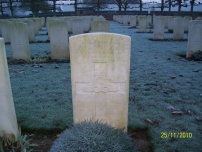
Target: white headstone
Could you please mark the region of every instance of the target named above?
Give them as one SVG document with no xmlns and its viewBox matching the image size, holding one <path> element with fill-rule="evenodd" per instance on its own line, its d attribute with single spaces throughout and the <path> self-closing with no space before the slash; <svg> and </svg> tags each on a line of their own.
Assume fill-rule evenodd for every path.
<svg viewBox="0 0 202 152">
<path fill-rule="evenodd" d="M 6 20 L 2 22 L 2 29 L 1 27 L 2 33 L 2 37 L 4 38 L 4 42 L 6 43 L 10 42 L 10 30 L 12 24 L 14 24 L 10 21 Z"/>
<path fill-rule="evenodd" d="M 122 19 L 123 21 L 123 25 L 126 25 L 127 26 L 129 22 L 129 15 L 123 15 Z"/>
<path fill-rule="evenodd" d="M 30 58 L 29 42 L 28 33 L 27 24 L 25 23 L 20 22 L 16 22 L 12 24 L 11 33 L 11 48 L 13 56 L 14 59 L 18 59 L 29 60 Z"/>
<path fill-rule="evenodd" d="M 155 18 L 154 19 L 154 35 L 153 39 L 164 39 L 164 28 L 165 24 L 164 26 L 165 21 L 164 23 L 164 17 L 157 17 Z"/>
<path fill-rule="evenodd" d="M 171 31 L 169 32 L 173 31 L 174 25 L 174 18 L 177 18 L 174 16 L 170 16 L 168 20 L 168 31 Z"/>
<path fill-rule="evenodd" d="M 49 23 L 50 38 L 51 52 L 51 58 L 54 59 L 59 59 L 64 58 L 69 59 L 68 42 L 68 36 L 67 23 L 63 21 L 54 21 Z"/>
<path fill-rule="evenodd" d="M 168 28 L 169 17 L 171 16 L 164 16 L 165 28 Z"/>
<path fill-rule="evenodd" d="M 147 17 L 147 26 L 151 26 L 152 24 L 152 17 L 153 16 L 149 15 Z"/>
<path fill-rule="evenodd" d="M 33 20 L 24 20 L 23 22 L 27 24 L 28 32 L 29 42 L 34 42 L 35 40 L 35 31 L 34 27 Z"/>
<path fill-rule="evenodd" d="M 100 120 L 109 124 L 117 128 L 125 128 L 125 132 L 127 130 L 128 112 L 129 83 L 130 63 L 131 38 L 128 36 L 110 33 L 91 33 L 89 34 L 84 34 L 70 37 L 70 49 L 71 71 L 72 90 L 73 104 L 73 110 L 74 122 L 80 122 L 86 120 Z"/>
<path fill-rule="evenodd" d="M 192 18 L 191 16 L 185 16 L 183 17 L 184 27 L 184 31 L 188 31 L 189 26 L 189 22 L 193 19 Z"/>
<path fill-rule="evenodd" d="M 196 18 L 194 19 L 196 20 L 202 20 L 202 17 L 198 17 Z"/>
<path fill-rule="evenodd" d="M 92 21 L 91 24 L 91 32 L 110 32 L 110 22 L 108 21 Z"/>
<path fill-rule="evenodd" d="M 136 27 L 136 16 L 130 16 L 130 27 Z"/>
<path fill-rule="evenodd" d="M 16 115 L 13 100 L 9 74 L 8 69 L 6 54 L 4 40 L 3 38 L 0 38 L 0 78 L 0 118 L 0 137 L 2 137 L 3 136 L 2 131 L 6 131 L 4 132 L 8 134 L 14 134 L 16 138 L 18 134 L 18 129 Z"/>
<path fill-rule="evenodd" d="M 192 57 L 192 54 L 199 51 L 202 51 L 202 21 L 198 20 L 192 20 L 191 22 L 190 20 L 189 27 L 188 42 L 188 46 L 187 53 L 186 57 L 188 58 Z"/>
<path fill-rule="evenodd" d="M 72 33 L 73 35 L 82 34 L 84 32 L 83 28 L 83 24 L 82 19 L 75 18 L 77 19 L 73 19 L 72 22 Z"/>
<path fill-rule="evenodd" d="M 83 17 L 83 21 L 82 19 L 83 23 L 83 28 L 84 32 L 88 32 L 90 30 L 91 26 L 91 17 Z"/>
<path fill-rule="evenodd" d="M 147 24 L 147 16 L 139 16 L 139 20 L 138 18 L 139 24 L 139 32 L 146 32 Z"/>
<path fill-rule="evenodd" d="M 70 17 L 65 17 L 64 21 L 68 22 L 67 23 L 67 26 L 68 32 L 72 32 L 72 18 Z"/>
<path fill-rule="evenodd" d="M 179 40 L 184 38 L 184 23 L 182 18 L 180 17 L 178 17 L 174 19 L 173 35 L 173 40 Z"/>
</svg>

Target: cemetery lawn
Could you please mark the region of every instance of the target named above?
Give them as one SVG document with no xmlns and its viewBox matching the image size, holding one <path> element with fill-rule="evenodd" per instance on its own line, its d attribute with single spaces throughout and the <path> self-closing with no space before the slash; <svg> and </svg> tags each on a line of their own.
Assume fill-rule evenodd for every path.
<svg viewBox="0 0 202 152">
<path fill-rule="evenodd" d="M 153 33 L 137 33 L 137 29 L 129 29 L 129 27 L 110 21 L 110 32 L 128 35 L 132 37 L 130 76 L 129 114 L 128 119 L 128 130 L 139 129 L 147 130 L 150 142 L 155 152 L 198 152 L 202 151 L 202 123 L 201 119 L 202 115 L 202 62 L 193 61 L 189 61 L 180 56 L 186 54 L 187 41 L 150 41 L 149 39 L 153 37 Z M 18 122 L 21 127 L 23 132 L 34 132 L 54 134 L 53 139 L 59 133 L 73 124 L 70 67 L 70 63 L 41 63 L 41 65 L 25 64 L 9 65 L 9 69 L 14 100 Z M 49 43 L 30 44 L 31 56 L 45 56 L 50 49 Z M 7 57 L 11 58 L 10 44 L 6 44 Z M 169 39 L 172 38 L 172 33 L 165 33 L 165 38 Z M 42 40 L 46 36 L 43 35 Z M 178 138 L 170 138 L 174 136 Z M 187 33 L 184 37 L 187 38 Z M 40 39 L 40 34 L 37 38 Z M 188 135 L 182 133 L 188 133 Z"/>
</svg>

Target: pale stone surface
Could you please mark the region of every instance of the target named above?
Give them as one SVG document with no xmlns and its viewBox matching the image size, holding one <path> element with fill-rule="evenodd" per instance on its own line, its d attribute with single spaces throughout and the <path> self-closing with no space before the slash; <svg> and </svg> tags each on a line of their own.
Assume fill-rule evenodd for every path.
<svg viewBox="0 0 202 152">
<path fill-rule="evenodd" d="M 198 17 L 194 20 L 202 20 L 202 17 Z"/>
<path fill-rule="evenodd" d="M 151 26 L 152 24 L 152 17 L 153 16 L 149 15 L 147 17 L 147 26 Z"/>
<path fill-rule="evenodd" d="M 189 23 L 192 19 L 192 17 L 190 16 L 185 16 L 183 17 L 184 27 L 184 31 L 188 31 L 189 27 Z"/>
<path fill-rule="evenodd" d="M 29 60 L 30 58 L 29 41 L 28 35 L 28 31 L 26 23 L 18 22 L 16 22 L 12 24 L 11 33 L 11 48 L 13 56 L 14 59 L 18 59 Z"/>
<path fill-rule="evenodd" d="M 2 22 L 2 37 L 4 38 L 4 42 L 6 43 L 10 42 L 10 30 L 12 23 L 11 21 L 6 20 Z"/>
<path fill-rule="evenodd" d="M 50 39 L 50 31 L 49 24 L 52 22 L 58 22 L 59 20 L 51 18 L 48 18 L 47 21 L 47 25 L 46 23 L 47 27 L 48 35 L 48 39 Z"/>
<path fill-rule="evenodd" d="M 94 120 L 101 120 L 117 128 L 125 128 L 125 132 L 127 130 L 128 112 L 129 83 L 130 63 L 131 38 L 128 36 L 110 33 L 92 33 L 88 34 L 84 34 L 70 37 L 70 50 L 71 72 L 72 89 L 73 109 L 74 122 L 79 122 L 90 119 Z"/>
<path fill-rule="evenodd" d="M 108 21 L 92 21 L 91 26 L 91 32 L 110 32 L 110 22 Z"/>
<path fill-rule="evenodd" d="M 164 23 L 164 17 L 157 17 L 155 18 L 154 19 L 154 35 L 153 39 L 164 39 L 164 28 L 165 24 L 164 26 L 165 21 Z"/>
<path fill-rule="evenodd" d="M 129 15 L 123 15 L 122 19 L 123 21 L 123 25 L 126 25 L 127 26 L 129 22 Z"/>
<path fill-rule="evenodd" d="M 139 25 L 139 32 L 146 32 L 147 24 L 147 16 L 140 16 L 138 17 Z"/>
<path fill-rule="evenodd" d="M 76 18 L 75 17 L 72 21 L 72 33 L 73 35 L 82 34 L 84 32 L 83 28 L 83 24 L 82 19 Z"/>
<path fill-rule="evenodd" d="M 192 57 L 192 54 L 198 51 L 202 51 L 202 21 L 198 20 L 192 20 L 191 22 L 190 20 L 189 27 L 188 42 L 188 46 L 187 53 L 186 57 L 188 58 Z"/>
<path fill-rule="evenodd" d="M 182 23 L 184 23 L 182 18 L 180 17 L 178 17 L 174 19 L 173 35 L 173 40 L 179 40 L 184 38 L 184 24 Z"/>
<path fill-rule="evenodd" d="M 91 17 L 83 17 L 83 21 L 82 19 L 83 23 L 83 28 L 84 32 L 88 32 L 90 30 L 91 26 Z"/>
<path fill-rule="evenodd" d="M 35 40 L 35 32 L 33 22 L 33 20 L 24 20 L 23 22 L 27 24 L 28 32 L 29 42 L 34 42 Z"/>
<path fill-rule="evenodd" d="M 55 21 L 53 22 L 49 22 L 50 39 L 51 51 L 51 58 L 54 59 L 59 59 L 64 58 L 69 59 L 68 42 L 68 36 L 67 23 L 63 21 Z"/>
<path fill-rule="evenodd" d="M 168 20 L 168 29 L 169 31 L 173 31 L 174 25 L 174 18 L 177 18 L 174 16 L 170 16 Z"/>
<path fill-rule="evenodd" d="M 130 16 L 130 27 L 136 27 L 136 18 L 138 17 L 134 16 Z"/>
<path fill-rule="evenodd" d="M 10 82 L 10 78 L 8 70 L 7 60 L 5 50 L 4 39 L 2 38 L 0 38 L 0 78 L 0 118 L 0 137 L 2 137 L 2 131 L 4 131 L 8 134 L 14 134 L 16 138 L 18 134 L 18 129 L 16 115 L 13 100 L 11 86 Z"/>
<path fill-rule="evenodd" d="M 72 32 L 72 18 L 70 17 L 65 17 L 64 21 L 68 22 L 67 23 L 67 26 L 68 32 Z"/>
<path fill-rule="evenodd" d="M 168 23 L 170 16 L 164 16 L 165 28 L 168 28 Z"/>
<path fill-rule="evenodd" d="M 98 16 L 93 16 L 93 19 L 91 20 L 98 21 L 105 21 L 106 19 L 102 16 L 100 16 L 96 17 Z"/>
</svg>

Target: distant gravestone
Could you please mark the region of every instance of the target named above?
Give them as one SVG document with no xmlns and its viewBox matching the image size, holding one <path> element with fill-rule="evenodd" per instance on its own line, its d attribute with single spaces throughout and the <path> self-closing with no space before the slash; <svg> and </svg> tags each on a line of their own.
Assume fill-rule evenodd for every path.
<svg viewBox="0 0 202 152">
<path fill-rule="evenodd" d="M 139 32 L 146 32 L 147 24 L 147 16 L 139 16 L 138 20 L 139 22 Z"/>
<path fill-rule="evenodd" d="M 18 22 L 16 22 L 12 24 L 11 33 L 11 48 L 13 56 L 14 59 L 18 59 L 29 60 L 30 58 L 29 41 L 28 35 L 28 31 L 26 23 Z"/>
<path fill-rule="evenodd" d="M 151 26 L 152 24 L 152 17 L 153 16 L 149 15 L 147 17 L 147 26 Z"/>
<path fill-rule="evenodd" d="M 169 32 L 173 32 L 174 22 L 174 18 L 177 18 L 174 16 L 170 16 L 168 19 L 168 30 Z"/>
<path fill-rule="evenodd" d="M 188 47 L 186 56 L 187 58 L 191 58 L 193 53 L 200 51 L 202 51 L 202 21 L 198 20 L 192 20 L 191 22 L 190 20 L 189 27 L 188 42 Z"/>
<path fill-rule="evenodd" d="M 130 62 L 131 38 L 127 36 L 117 34 L 107 33 L 92 33 L 88 34 L 84 34 L 70 37 L 70 48 L 71 70 L 72 89 L 73 105 L 73 110 L 74 122 L 79 122 L 92 119 L 93 121 L 100 120 L 113 126 L 117 128 L 123 128 L 127 131 L 128 110 L 129 84 Z"/>
<path fill-rule="evenodd" d="M 122 19 L 123 21 L 123 25 L 126 25 L 127 26 L 129 22 L 129 16 L 127 15 L 123 15 Z"/>
<path fill-rule="evenodd" d="M 82 34 L 84 31 L 83 27 L 83 23 L 82 20 L 84 19 L 74 18 L 72 21 L 72 33 L 73 35 Z"/>
<path fill-rule="evenodd" d="M 184 23 L 182 18 L 180 17 L 178 17 L 174 19 L 173 35 L 173 40 L 179 40 L 184 38 Z"/>
<path fill-rule="evenodd" d="M 134 16 L 130 16 L 130 27 L 136 27 L 136 18 L 138 17 Z"/>
<path fill-rule="evenodd" d="M 67 26 L 68 32 L 72 32 L 72 18 L 70 17 L 65 17 L 64 21 L 68 22 L 67 23 Z"/>
<path fill-rule="evenodd" d="M 64 58 L 69 59 L 68 42 L 68 34 L 67 23 L 63 21 L 54 21 L 49 23 L 50 38 L 51 52 L 51 58 L 54 59 L 59 59 Z"/>
<path fill-rule="evenodd" d="M 17 139 L 18 133 L 18 131 L 17 120 L 14 105 L 13 100 L 9 74 L 8 69 L 6 54 L 4 40 L 3 38 L 0 38 L 0 78 L 0 118 L 0 137 L 4 136 L 3 135 L 3 131 L 5 131 L 6 134 L 14 134 Z"/>
<path fill-rule="evenodd" d="M 202 20 L 202 17 L 198 17 L 196 18 L 194 19 L 196 20 Z"/>
<path fill-rule="evenodd" d="M 168 28 L 168 24 L 169 18 L 171 16 L 164 16 L 165 28 Z"/>
<path fill-rule="evenodd" d="M 185 16 L 183 17 L 184 27 L 184 31 L 186 31 L 187 32 L 189 28 L 189 23 L 192 19 L 192 17 L 190 16 Z"/>
<path fill-rule="evenodd" d="M 83 17 L 83 28 L 84 32 L 88 32 L 90 30 L 91 26 L 91 17 Z"/>
<path fill-rule="evenodd" d="M 91 26 L 91 32 L 110 32 L 110 22 L 108 21 L 92 21 Z"/>
<path fill-rule="evenodd" d="M 23 22 L 27 24 L 28 32 L 29 42 L 34 42 L 35 40 L 35 32 L 33 22 L 33 20 L 24 20 Z"/>
<path fill-rule="evenodd" d="M 164 39 L 164 30 L 165 24 L 164 26 L 165 21 L 164 23 L 164 18 L 162 17 L 158 17 L 154 18 L 154 35 L 153 39 Z"/>
<path fill-rule="evenodd" d="M 11 30 L 10 32 L 11 25 L 13 24 L 11 21 L 5 20 L 2 22 L 2 27 L 1 28 L 2 32 L 2 36 L 4 39 L 5 44 L 6 43 L 10 42 L 10 34 Z"/>
</svg>

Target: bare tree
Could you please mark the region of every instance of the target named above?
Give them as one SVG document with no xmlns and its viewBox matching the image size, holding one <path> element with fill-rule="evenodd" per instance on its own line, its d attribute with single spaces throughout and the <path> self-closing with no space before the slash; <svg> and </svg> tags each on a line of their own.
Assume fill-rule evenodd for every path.
<svg viewBox="0 0 202 152">
<path fill-rule="evenodd" d="M 124 9 L 125 13 L 127 9 L 130 8 L 132 9 L 133 7 L 132 8 L 131 4 L 135 4 L 139 2 L 135 0 L 122 0 L 122 5 L 120 6 Z"/>
<path fill-rule="evenodd" d="M 173 5 L 174 0 L 166 0 L 165 3 L 168 3 L 169 11 L 169 15 L 171 12 L 171 8 Z"/>
<path fill-rule="evenodd" d="M 0 6 L 2 15 L 3 14 L 5 10 L 10 10 L 11 14 L 11 17 L 13 17 L 14 13 L 13 7 L 17 7 L 18 5 L 18 0 L 0 0 Z"/>
<path fill-rule="evenodd" d="M 75 12 L 76 14 L 77 12 L 77 10 L 78 0 L 75 0 L 74 6 Z"/>
<path fill-rule="evenodd" d="M 191 11 L 192 14 L 193 12 L 193 11 L 195 0 L 190 0 L 191 8 L 190 12 Z"/>
<path fill-rule="evenodd" d="M 164 0 L 161 0 L 161 12 L 163 12 L 164 8 Z"/>
<path fill-rule="evenodd" d="M 84 0 L 83 3 L 94 8 L 95 11 L 96 9 L 99 15 L 99 13 L 100 9 L 107 8 L 107 0 Z"/>
<path fill-rule="evenodd" d="M 41 10 L 45 10 L 50 9 L 50 4 L 47 4 L 49 3 L 45 0 L 20 0 L 21 4 L 21 8 L 23 8 L 27 10 L 32 11 L 33 15 L 33 17 L 37 16 L 39 11 Z"/>
<path fill-rule="evenodd" d="M 121 0 L 115 0 L 115 3 L 118 7 L 119 12 L 121 12 L 122 5 L 123 1 Z"/>
<path fill-rule="evenodd" d="M 2 1 L 0 1 L 0 11 L 2 15 L 3 15 L 7 7 L 7 3 L 5 3 Z"/>
</svg>

